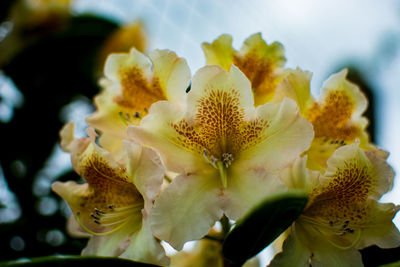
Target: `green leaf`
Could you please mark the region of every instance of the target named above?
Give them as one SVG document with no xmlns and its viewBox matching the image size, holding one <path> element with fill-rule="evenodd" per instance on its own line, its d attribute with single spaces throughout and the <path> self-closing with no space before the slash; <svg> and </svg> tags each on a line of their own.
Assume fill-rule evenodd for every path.
<svg viewBox="0 0 400 267">
<path fill-rule="evenodd" d="M 380 265 L 380 267 L 400 267 L 400 261 L 396 261 L 398 262 L 394 262 L 389 264 Z"/>
<path fill-rule="evenodd" d="M 278 194 L 268 198 L 263 201 L 240 220 L 227 236 L 223 245 L 223 254 L 225 258 L 235 264 L 241 265 L 248 259 L 256 255 L 278 237 L 282 233 L 299 217 L 306 205 L 308 200 L 306 193 L 302 191 L 295 190 Z"/>
<path fill-rule="evenodd" d="M 36 266 L 39 267 L 59 267 L 70 266 L 77 267 L 100 266 L 111 266 L 115 267 L 126 266 L 134 267 L 157 266 L 155 265 L 142 263 L 124 259 L 113 257 L 106 257 L 84 256 L 51 256 L 45 257 L 34 258 L 26 260 L 11 261 L 5 262 L 0 262 L 0 267 L 9 267 L 13 266 L 17 267 L 21 266 L 32 267 Z"/>
</svg>

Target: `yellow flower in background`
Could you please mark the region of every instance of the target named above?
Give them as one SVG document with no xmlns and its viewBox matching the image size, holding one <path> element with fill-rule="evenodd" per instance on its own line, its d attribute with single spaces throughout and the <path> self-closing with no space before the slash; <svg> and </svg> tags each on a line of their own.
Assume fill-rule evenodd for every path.
<svg viewBox="0 0 400 267">
<path fill-rule="evenodd" d="M 362 116 L 367 107 L 367 99 L 357 86 L 346 79 L 347 70 L 343 70 L 329 77 L 323 86 L 321 94 L 318 100 L 315 100 L 310 93 L 310 82 L 312 74 L 310 72 L 298 69 L 294 70 L 289 70 L 283 81 L 279 84 L 273 101 L 280 102 L 286 97 L 294 99 L 297 103 L 303 116 L 313 124 L 315 135 L 314 139 L 310 148 L 307 152 L 308 158 L 307 166 L 312 169 L 323 171 L 326 167 L 326 161 L 338 147 L 353 143 L 358 139 L 360 142 L 360 147 L 367 150 L 373 150 L 384 158 L 387 157 L 387 153 L 379 150 L 369 142 L 369 138 L 366 129 L 368 122 L 366 118 Z"/>
<path fill-rule="evenodd" d="M 276 42 L 269 45 L 263 40 L 259 32 L 250 36 L 244 43 L 239 52 L 232 47 L 232 37 L 224 33 L 211 43 L 203 43 L 202 47 L 206 57 L 206 61 L 207 65 L 220 65 L 224 70 L 229 70 L 232 64 L 238 67 L 246 76 L 250 80 L 254 96 L 254 101 L 256 106 L 261 105 L 271 100 L 274 95 L 277 86 L 283 77 L 283 67 L 286 61 L 284 54 L 284 48 L 280 43 Z"/>
<path fill-rule="evenodd" d="M 199 267 L 211 267 L 209 266 L 218 267 L 224 267 L 224 262 L 222 254 L 222 246 L 221 242 L 213 240 L 206 239 L 202 239 L 197 242 L 194 249 L 191 251 L 181 251 L 171 257 L 171 266 L 176 267 L 190 267 L 194 266 Z"/>
<path fill-rule="evenodd" d="M 153 231 L 157 237 L 168 242 L 177 249 L 181 249 L 186 241 L 200 238 L 207 234 L 212 225 L 225 213 L 228 218 L 236 220 L 242 216 L 254 205 L 269 195 L 284 190 L 278 178 L 270 172 L 286 166 L 308 148 L 313 136 L 311 125 L 298 112 L 298 108 L 293 100 L 287 99 L 280 103 L 269 103 L 255 108 L 250 83 L 243 73 L 233 65 L 228 73 L 218 66 L 205 66 L 193 76 L 191 89 L 187 96 L 186 110 L 180 109 L 170 102 L 162 101 L 153 104 L 147 116 L 141 121 L 140 126 L 128 126 L 128 136 L 136 141 L 155 148 L 160 154 L 167 170 L 180 173 L 156 200 L 152 215 Z"/>
<path fill-rule="evenodd" d="M 116 30 L 109 36 L 107 38 L 101 48 L 98 54 L 96 71 L 101 77 L 103 74 L 104 64 L 108 56 L 113 53 L 120 53 L 129 51 L 133 47 L 141 53 L 145 53 L 148 46 L 148 40 L 144 25 L 140 22 L 134 22 L 129 24 L 121 26 Z"/>
<path fill-rule="evenodd" d="M 195 245 L 193 250 L 187 251 L 183 250 L 171 256 L 171 265 L 169 266 L 176 267 L 224 267 L 224 259 L 222 253 L 222 246 L 221 242 L 204 238 L 198 241 Z M 246 262 L 242 267 L 258 267 L 260 266 L 258 258 L 253 258 Z"/>
<path fill-rule="evenodd" d="M 126 129 L 128 125 L 136 125 L 148 112 L 148 110 L 153 103 L 162 100 L 168 100 L 180 107 L 185 101 L 186 94 L 185 91 L 189 85 L 191 76 L 189 67 L 184 59 L 178 57 L 174 52 L 167 50 L 156 50 L 150 53 L 149 57 L 132 48 L 129 53 L 119 53 L 111 54 L 106 61 L 104 71 L 105 77 L 101 82 L 103 89 L 101 93 L 95 97 L 95 102 L 97 110 L 94 114 L 90 115 L 87 119 L 88 124 L 101 132 L 99 141 L 101 146 L 112 153 L 116 153 L 123 149 L 122 140 L 126 138 Z"/>
<path fill-rule="evenodd" d="M 302 189 L 309 193 L 309 201 L 303 213 L 292 226 L 290 235 L 284 243 L 282 252 L 275 256 L 270 266 L 333 266 L 363 266 L 361 256 L 357 250 L 373 245 L 383 248 L 391 248 L 400 246 L 400 233 L 391 220 L 400 208 L 390 203 L 377 203 L 380 197 L 392 188 L 394 173 L 392 169 L 385 161 L 370 151 L 365 152 L 356 143 L 338 148 L 329 159 L 324 174 L 306 169 L 306 158 L 304 157 L 298 160 L 281 174 L 284 182 L 290 188 Z"/>
<path fill-rule="evenodd" d="M 13 2 L 8 18 L 12 24 L 12 29 L 5 39 L 0 41 L 0 68 L 6 65 L 27 46 L 39 40 L 49 34 L 59 32 L 67 26 L 67 22 L 71 18 L 70 7 L 74 0 L 19 0 Z"/>
<path fill-rule="evenodd" d="M 152 235 L 149 221 L 152 202 L 160 190 L 164 174 L 164 170 L 156 153 L 149 148 L 145 148 L 133 143 L 125 142 L 125 153 L 121 159 L 116 159 L 107 151 L 95 144 L 95 134 L 92 128 L 88 133 L 90 137 L 78 139 L 74 139 L 74 126 L 70 122 L 61 131 L 61 144 L 64 150 L 70 153 L 73 166 L 75 170 L 87 183 L 79 184 L 73 181 L 63 182 L 55 182 L 52 186 L 53 190 L 68 202 L 81 228 L 92 235 L 86 248 L 82 251 L 82 255 L 116 256 L 156 264 L 169 264 L 161 245 Z"/>
</svg>

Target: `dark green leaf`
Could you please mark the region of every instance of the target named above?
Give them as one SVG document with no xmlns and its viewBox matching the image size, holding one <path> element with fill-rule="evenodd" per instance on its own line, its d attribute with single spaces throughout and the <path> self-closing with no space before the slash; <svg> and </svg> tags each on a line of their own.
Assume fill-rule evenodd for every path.
<svg viewBox="0 0 400 267">
<path fill-rule="evenodd" d="M 398 262 L 394 262 L 389 264 L 382 265 L 379 267 L 400 267 L 400 261 L 396 261 Z"/>
<path fill-rule="evenodd" d="M 294 222 L 301 214 L 307 202 L 307 195 L 302 191 L 297 190 L 279 194 L 264 200 L 244 217 L 242 220 L 238 221 L 236 226 L 227 236 L 223 245 L 223 253 L 225 258 L 233 263 L 240 265 L 250 258 L 257 254 L 272 242 Z"/>
<path fill-rule="evenodd" d="M 129 260 L 119 258 L 111 257 L 105 257 L 83 256 L 65 256 L 59 257 L 52 256 L 48 257 L 42 257 L 30 259 L 27 261 L 16 261 L 0 262 L 0 267 L 13 266 L 17 267 L 21 266 L 32 267 L 36 266 L 39 267 L 58 267 L 71 266 L 75 267 L 102 266 L 114 266 L 112 267 L 129 266 L 134 267 L 157 266 L 154 265 L 136 262 Z"/>
</svg>

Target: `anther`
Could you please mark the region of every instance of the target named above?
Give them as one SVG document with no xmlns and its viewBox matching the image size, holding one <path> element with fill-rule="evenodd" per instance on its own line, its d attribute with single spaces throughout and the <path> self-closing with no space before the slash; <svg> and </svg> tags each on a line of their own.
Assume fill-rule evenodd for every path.
<svg viewBox="0 0 400 267">
<path fill-rule="evenodd" d="M 228 168 L 232 163 L 234 159 L 232 154 L 228 153 L 224 153 L 223 155 L 222 153 L 222 162 L 223 162 L 225 167 Z"/>
<path fill-rule="evenodd" d="M 101 216 L 105 214 L 106 213 L 102 211 L 97 208 L 93 209 L 95 210 L 96 215 Z"/>
<path fill-rule="evenodd" d="M 95 221 L 97 220 L 98 222 L 100 219 L 100 218 L 96 216 L 92 213 L 89 215 L 96 220 Z"/>
</svg>

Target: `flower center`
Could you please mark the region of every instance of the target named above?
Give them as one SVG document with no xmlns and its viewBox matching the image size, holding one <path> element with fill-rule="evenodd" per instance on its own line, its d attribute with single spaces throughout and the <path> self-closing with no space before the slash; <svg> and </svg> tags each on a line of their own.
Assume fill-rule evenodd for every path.
<svg viewBox="0 0 400 267">
<path fill-rule="evenodd" d="M 203 155 L 206 161 L 212 165 L 214 167 L 219 170 L 219 172 L 222 184 L 226 189 L 227 185 L 227 175 L 226 170 L 232 163 L 234 159 L 233 154 L 224 152 L 219 159 L 213 155 L 209 155 L 207 149 L 203 149 Z"/>
<path fill-rule="evenodd" d="M 139 202 L 141 203 L 137 203 L 121 207 L 116 207 L 113 203 L 112 205 L 108 205 L 106 209 L 94 208 L 93 212 L 90 215 L 94 223 L 105 228 L 111 228 L 111 230 L 104 232 L 96 232 L 90 229 L 81 222 L 80 217 L 80 211 L 76 215 L 77 221 L 84 230 L 93 235 L 101 236 L 110 234 L 117 231 L 129 222 L 129 218 L 133 215 L 137 214 L 143 207 L 143 203 Z"/>
</svg>

